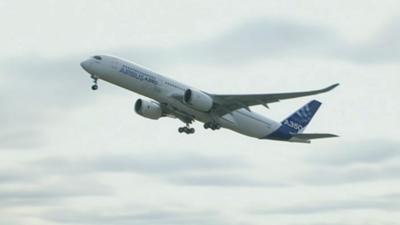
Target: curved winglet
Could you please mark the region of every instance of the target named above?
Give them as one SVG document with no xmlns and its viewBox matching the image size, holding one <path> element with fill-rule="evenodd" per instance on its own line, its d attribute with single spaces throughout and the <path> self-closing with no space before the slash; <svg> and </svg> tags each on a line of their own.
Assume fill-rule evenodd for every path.
<svg viewBox="0 0 400 225">
<path fill-rule="evenodd" d="M 339 83 L 335 83 L 337 84 L 334 84 L 324 89 L 321 89 L 325 92 L 332 90 L 341 84 Z"/>
</svg>

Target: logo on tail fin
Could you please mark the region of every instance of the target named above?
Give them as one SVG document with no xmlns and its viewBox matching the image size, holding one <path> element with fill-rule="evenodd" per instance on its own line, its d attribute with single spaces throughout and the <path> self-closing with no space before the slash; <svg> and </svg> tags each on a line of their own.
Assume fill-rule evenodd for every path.
<svg viewBox="0 0 400 225">
<path fill-rule="evenodd" d="M 303 129 L 303 126 L 298 123 L 295 122 L 287 119 L 287 121 L 286 119 L 283 123 L 283 125 L 285 125 L 298 131 Z"/>
</svg>

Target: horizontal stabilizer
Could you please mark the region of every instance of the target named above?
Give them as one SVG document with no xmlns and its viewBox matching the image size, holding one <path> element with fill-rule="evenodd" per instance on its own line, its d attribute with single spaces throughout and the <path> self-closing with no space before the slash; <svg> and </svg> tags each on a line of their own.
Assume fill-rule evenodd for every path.
<svg viewBox="0 0 400 225">
<path fill-rule="evenodd" d="M 338 135 L 325 133 L 298 133 L 293 136 L 294 138 L 310 140 L 308 139 L 314 139 L 327 138 L 338 137 Z"/>
<path fill-rule="evenodd" d="M 288 141 L 291 142 L 307 143 L 311 143 L 312 138 L 313 139 L 330 138 L 334 137 L 338 137 L 338 136 L 334 134 L 320 133 L 297 133 L 299 134 L 294 134 L 292 138 Z"/>
</svg>

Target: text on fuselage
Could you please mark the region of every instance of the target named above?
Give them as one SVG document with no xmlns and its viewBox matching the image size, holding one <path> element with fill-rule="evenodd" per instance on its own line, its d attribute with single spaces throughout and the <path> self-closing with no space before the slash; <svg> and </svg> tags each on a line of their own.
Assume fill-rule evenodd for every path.
<svg viewBox="0 0 400 225">
<path fill-rule="evenodd" d="M 125 65 L 123 65 L 121 69 L 118 71 L 120 72 L 138 80 L 143 81 L 145 81 L 151 83 L 155 85 L 158 85 L 158 82 L 155 77 L 152 76 L 144 73 L 133 68 Z"/>
</svg>

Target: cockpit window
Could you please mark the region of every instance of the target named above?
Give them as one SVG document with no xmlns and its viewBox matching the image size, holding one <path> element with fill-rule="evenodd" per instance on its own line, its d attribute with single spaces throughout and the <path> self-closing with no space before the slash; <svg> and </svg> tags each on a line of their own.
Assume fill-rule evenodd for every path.
<svg viewBox="0 0 400 225">
<path fill-rule="evenodd" d="M 93 58 L 98 60 L 102 60 L 103 59 L 99 56 L 94 56 Z"/>
</svg>

